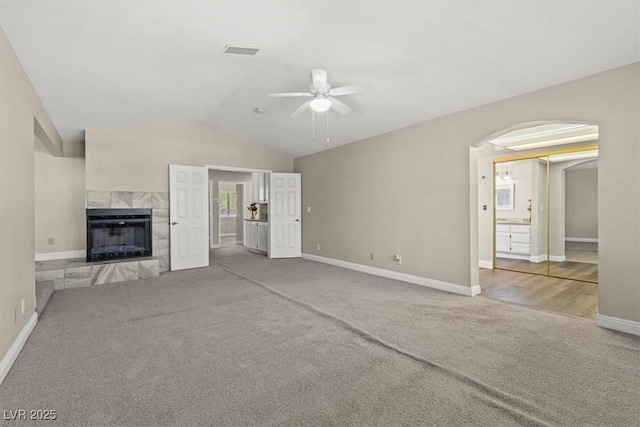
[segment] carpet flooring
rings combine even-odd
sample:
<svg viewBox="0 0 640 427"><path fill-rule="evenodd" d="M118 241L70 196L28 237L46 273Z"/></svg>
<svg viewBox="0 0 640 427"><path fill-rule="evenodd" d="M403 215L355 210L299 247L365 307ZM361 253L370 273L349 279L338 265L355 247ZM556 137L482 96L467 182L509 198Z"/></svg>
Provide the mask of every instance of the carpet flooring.
<svg viewBox="0 0 640 427"><path fill-rule="evenodd" d="M0 389L0 409L56 409L57 420L46 425L199 425L234 426L284 425L472 425L495 426L532 425L589 425L634 426L640 418L640 338L599 328L591 321L540 311L479 297L463 297L299 259L271 260L233 244L212 252L209 268L167 273L158 278L57 291ZM44 425L40 422L0 420L1 425Z"/></svg>

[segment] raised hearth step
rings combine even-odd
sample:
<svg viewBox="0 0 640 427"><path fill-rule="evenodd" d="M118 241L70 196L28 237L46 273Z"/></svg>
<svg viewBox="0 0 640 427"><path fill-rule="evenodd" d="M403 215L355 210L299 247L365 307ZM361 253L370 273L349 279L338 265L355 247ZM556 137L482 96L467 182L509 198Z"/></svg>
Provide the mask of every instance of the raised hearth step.
<svg viewBox="0 0 640 427"><path fill-rule="evenodd" d="M36 281L36 311L39 317L42 314L49 300L55 289L55 282L52 280L45 280L43 281Z"/></svg>

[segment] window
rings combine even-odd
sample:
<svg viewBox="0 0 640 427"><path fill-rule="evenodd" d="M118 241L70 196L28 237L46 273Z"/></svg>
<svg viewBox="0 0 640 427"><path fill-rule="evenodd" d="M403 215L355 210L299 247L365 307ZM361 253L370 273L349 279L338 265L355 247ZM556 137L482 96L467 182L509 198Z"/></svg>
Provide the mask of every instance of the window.
<svg viewBox="0 0 640 427"><path fill-rule="evenodd" d="M235 217L237 209L236 200L236 191L219 191L219 201L220 217Z"/></svg>

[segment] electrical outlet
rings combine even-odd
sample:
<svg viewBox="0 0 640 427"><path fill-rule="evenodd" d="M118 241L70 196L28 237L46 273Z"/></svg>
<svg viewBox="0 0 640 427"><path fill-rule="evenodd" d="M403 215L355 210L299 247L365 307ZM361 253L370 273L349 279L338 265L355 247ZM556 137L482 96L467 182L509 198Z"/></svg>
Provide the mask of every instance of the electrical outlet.
<svg viewBox="0 0 640 427"><path fill-rule="evenodd" d="M397 254L395 256L395 260L397 264L402 264L402 259L401 255Z"/></svg>
<svg viewBox="0 0 640 427"><path fill-rule="evenodd" d="M48 240L48 245L54 245L54 239L53 237L49 237Z"/></svg>
<svg viewBox="0 0 640 427"><path fill-rule="evenodd" d="M25 313L26 305L25 298L22 298L21 303L21 311L23 315Z"/></svg>
<svg viewBox="0 0 640 427"><path fill-rule="evenodd" d="M320 251L321 249L319 242L317 245L317 251Z"/></svg>
<svg viewBox="0 0 640 427"><path fill-rule="evenodd" d="M370 252L370 259L373 260L374 260L374 252Z"/></svg>

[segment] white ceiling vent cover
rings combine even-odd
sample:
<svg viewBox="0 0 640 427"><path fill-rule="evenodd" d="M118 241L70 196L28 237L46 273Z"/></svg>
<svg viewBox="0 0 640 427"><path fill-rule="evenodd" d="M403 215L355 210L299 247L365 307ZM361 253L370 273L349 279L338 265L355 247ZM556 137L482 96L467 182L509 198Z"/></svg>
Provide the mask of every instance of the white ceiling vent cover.
<svg viewBox="0 0 640 427"><path fill-rule="evenodd" d="M223 54L228 54L245 55L252 56L259 52L260 48L241 46L228 45L223 49Z"/></svg>

